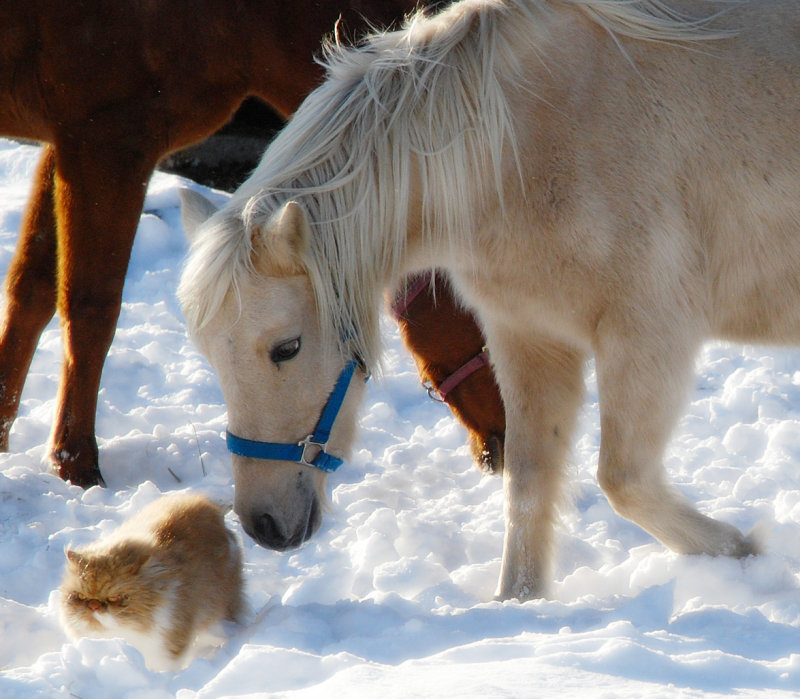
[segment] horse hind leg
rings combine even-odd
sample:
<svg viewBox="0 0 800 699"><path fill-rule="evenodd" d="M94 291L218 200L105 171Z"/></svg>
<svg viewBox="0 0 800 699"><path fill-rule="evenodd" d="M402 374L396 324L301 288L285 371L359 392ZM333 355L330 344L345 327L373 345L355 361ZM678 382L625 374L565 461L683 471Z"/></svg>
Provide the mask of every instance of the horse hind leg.
<svg viewBox="0 0 800 699"><path fill-rule="evenodd" d="M53 180L55 162L53 148L45 147L37 168L32 191L22 224L16 251L5 280L5 294L6 300L0 331L0 450L7 451L10 431L18 412L22 390L41 333L53 316L56 308L56 227L54 211Z"/></svg>
<svg viewBox="0 0 800 699"><path fill-rule="evenodd" d="M624 333L600 343L597 358L597 369L601 416L601 445L599 461L598 480L616 512L639 525L672 550L684 554L704 554L743 557L757 552L753 543L734 527L703 515L668 483L662 463L663 452L684 402L692 373L695 345L682 338L664 338L663 329L671 326L663 322L660 334L653 333L651 337L639 334L636 343L618 337L636 337L633 333Z"/></svg>

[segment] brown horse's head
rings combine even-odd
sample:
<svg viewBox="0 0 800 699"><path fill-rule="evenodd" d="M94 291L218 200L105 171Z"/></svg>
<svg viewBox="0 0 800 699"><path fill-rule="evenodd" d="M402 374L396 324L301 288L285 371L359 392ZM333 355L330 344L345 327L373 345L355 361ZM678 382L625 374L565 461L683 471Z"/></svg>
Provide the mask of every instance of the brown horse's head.
<svg viewBox="0 0 800 699"><path fill-rule="evenodd" d="M422 379L432 397L448 404L454 414L468 429L468 439L475 462L484 470L494 473L502 471L505 430L505 411L498 387L484 347L485 341L474 315L457 302L443 272L437 272L432 282L430 275L409 279L400 290L393 306L393 312L398 322L404 343L414 356Z"/></svg>

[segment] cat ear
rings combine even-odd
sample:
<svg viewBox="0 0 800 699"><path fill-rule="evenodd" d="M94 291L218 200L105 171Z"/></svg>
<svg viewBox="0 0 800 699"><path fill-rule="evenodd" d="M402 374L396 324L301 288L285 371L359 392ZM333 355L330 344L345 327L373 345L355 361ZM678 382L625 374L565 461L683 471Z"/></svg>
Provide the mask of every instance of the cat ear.
<svg viewBox="0 0 800 699"><path fill-rule="evenodd" d="M69 564L78 569L84 567L86 560L84 556L78 552L70 549L66 549L65 554Z"/></svg>

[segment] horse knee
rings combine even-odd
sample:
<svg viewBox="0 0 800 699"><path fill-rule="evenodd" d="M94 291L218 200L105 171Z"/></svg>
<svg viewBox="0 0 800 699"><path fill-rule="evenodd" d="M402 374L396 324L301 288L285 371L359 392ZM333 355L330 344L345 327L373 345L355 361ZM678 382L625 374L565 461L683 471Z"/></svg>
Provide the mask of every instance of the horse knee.
<svg viewBox="0 0 800 699"><path fill-rule="evenodd" d="M5 293L7 300L7 315L19 314L29 323L47 323L56 311L56 272L54 247L51 255L48 250L32 250L28 241L21 240L5 280ZM39 246L45 248L46 244Z"/></svg>
<svg viewBox="0 0 800 699"><path fill-rule="evenodd" d="M27 324L38 328L47 324L56 312L56 298L53 280L28 276L25 284L8 284L6 288L6 315L12 317L16 316Z"/></svg>

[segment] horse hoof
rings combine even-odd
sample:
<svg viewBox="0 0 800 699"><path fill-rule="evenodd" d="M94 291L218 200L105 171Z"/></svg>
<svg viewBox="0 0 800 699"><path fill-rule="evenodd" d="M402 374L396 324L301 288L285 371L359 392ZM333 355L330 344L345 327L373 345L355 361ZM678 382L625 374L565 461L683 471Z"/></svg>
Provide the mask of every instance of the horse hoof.
<svg viewBox="0 0 800 699"><path fill-rule="evenodd" d="M86 473L69 473L63 468L58 468L57 473L61 479L73 485L77 485L85 489L95 486L105 487L107 486L98 468Z"/></svg>
<svg viewBox="0 0 800 699"><path fill-rule="evenodd" d="M534 600L547 598L545 592L539 585L533 589L524 586L518 590L512 591L506 591L500 590L494 595L493 600L499 602L503 602L511 600L516 600L521 603Z"/></svg>
<svg viewBox="0 0 800 699"><path fill-rule="evenodd" d="M77 485L85 489L95 486L105 487L106 485L101 473L97 464L95 463L83 468L79 468L75 459L69 459L63 462L52 455L51 460L53 470L61 479L73 485Z"/></svg>
<svg viewBox="0 0 800 699"><path fill-rule="evenodd" d="M757 530L746 536L742 535L736 542L731 551L728 555L737 558L742 559L754 556L760 556L763 552L763 543L760 539L759 534L762 533Z"/></svg>

